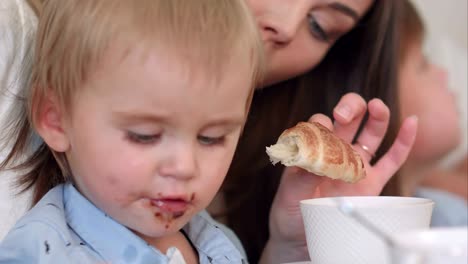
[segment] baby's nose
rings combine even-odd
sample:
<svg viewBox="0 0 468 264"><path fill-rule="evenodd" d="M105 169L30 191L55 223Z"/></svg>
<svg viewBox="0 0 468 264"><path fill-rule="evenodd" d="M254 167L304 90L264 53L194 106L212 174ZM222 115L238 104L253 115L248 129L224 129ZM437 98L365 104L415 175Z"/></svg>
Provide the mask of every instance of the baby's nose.
<svg viewBox="0 0 468 264"><path fill-rule="evenodd" d="M159 175L166 177L171 177L175 179L184 181L189 180L195 177L197 168L195 151L191 147L187 146L181 146L168 150L170 151L163 162L159 166Z"/></svg>

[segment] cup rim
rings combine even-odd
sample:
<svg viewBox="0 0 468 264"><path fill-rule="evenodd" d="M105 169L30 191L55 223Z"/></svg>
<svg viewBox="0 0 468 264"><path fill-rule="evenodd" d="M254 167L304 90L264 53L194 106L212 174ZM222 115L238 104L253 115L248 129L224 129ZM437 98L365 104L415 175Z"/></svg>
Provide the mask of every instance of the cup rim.
<svg viewBox="0 0 468 264"><path fill-rule="evenodd" d="M339 196L335 197L327 197L307 199L301 200L300 203L301 206L312 207L319 207L334 208L338 206L338 199L343 199L351 202L355 207L362 208L381 208L383 203L387 207L402 207L419 205L420 206L434 205L435 203L430 199L417 197L395 196ZM384 201L384 203L375 202L376 199ZM361 204L359 201L365 201L365 204Z"/></svg>

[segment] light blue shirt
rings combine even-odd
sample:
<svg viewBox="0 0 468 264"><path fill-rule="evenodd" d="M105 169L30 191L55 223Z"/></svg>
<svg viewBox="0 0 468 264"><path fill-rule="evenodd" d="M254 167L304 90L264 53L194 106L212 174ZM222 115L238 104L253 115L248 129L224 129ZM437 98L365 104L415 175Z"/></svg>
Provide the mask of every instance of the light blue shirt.
<svg viewBox="0 0 468 264"><path fill-rule="evenodd" d="M432 188L422 187L417 189L416 194L417 197L427 198L433 200L435 203L431 221L431 227L453 227L458 226L460 227L468 225L468 206L466 201L464 198L449 192Z"/></svg>
<svg viewBox="0 0 468 264"><path fill-rule="evenodd" d="M48 192L39 203L22 218L17 223L0 244L0 264L33 263L47 264L60 263L110 263L114 264L127 263L168 263L168 257L164 254L148 244L125 227L109 217L78 192L71 184L57 186ZM240 263L247 263L241 252L223 231L225 227L221 227L205 212L201 212L194 217L183 229L185 233L198 252L200 264Z"/></svg>

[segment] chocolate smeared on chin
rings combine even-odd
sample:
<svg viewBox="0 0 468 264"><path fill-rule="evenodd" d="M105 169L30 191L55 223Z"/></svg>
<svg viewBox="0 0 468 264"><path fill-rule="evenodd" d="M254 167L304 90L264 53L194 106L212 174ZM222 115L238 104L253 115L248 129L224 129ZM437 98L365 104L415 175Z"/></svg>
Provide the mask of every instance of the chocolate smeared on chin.
<svg viewBox="0 0 468 264"><path fill-rule="evenodd" d="M173 220L177 219L181 217L186 213L184 212L157 212L154 214L157 219L162 222L166 222L165 228L168 229L170 226Z"/></svg>

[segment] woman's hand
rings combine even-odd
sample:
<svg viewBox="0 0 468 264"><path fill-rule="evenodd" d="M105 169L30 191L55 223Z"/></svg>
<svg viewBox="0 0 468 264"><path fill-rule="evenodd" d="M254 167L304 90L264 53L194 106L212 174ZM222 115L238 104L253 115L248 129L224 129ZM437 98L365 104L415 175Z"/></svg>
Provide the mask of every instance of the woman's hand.
<svg viewBox="0 0 468 264"><path fill-rule="evenodd" d="M274 200L270 214L270 237L262 257L262 263L276 263L307 260L308 256L302 217L300 211L299 202L304 199L335 196L372 195L379 195L387 181L392 177L405 161L413 145L417 129L417 118L411 117L404 120L397 137L388 151L372 166L370 162L374 154L379 147L386 133L390 116L389 108L380 99L373 99L367 104L358 94L350 93L342 98L334 110L335 124L326 116L319 114L312 116L309 121L318 122L332 130L338 136L347 142L351 142L358 130L367 109L369 113L369 117L353 148L361 155L364 162L367 176L359 182L352 184L337 180L333 180L327 177L318 176L296 167L286 168L283 174L279 188Z"/></svg>

